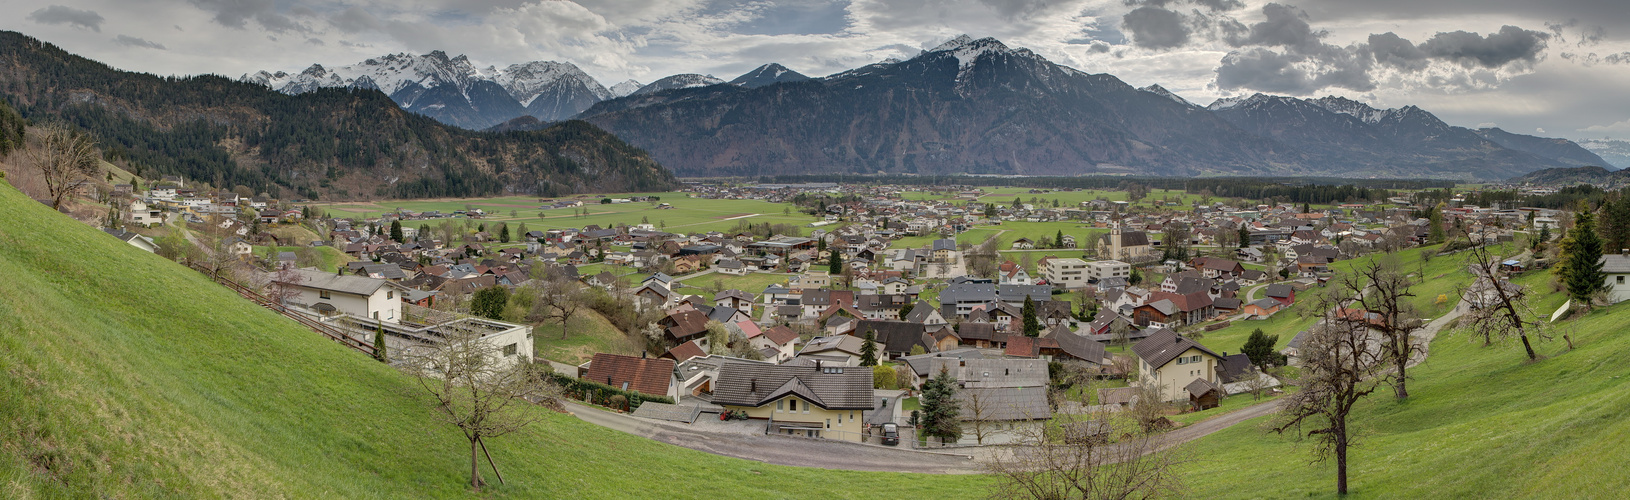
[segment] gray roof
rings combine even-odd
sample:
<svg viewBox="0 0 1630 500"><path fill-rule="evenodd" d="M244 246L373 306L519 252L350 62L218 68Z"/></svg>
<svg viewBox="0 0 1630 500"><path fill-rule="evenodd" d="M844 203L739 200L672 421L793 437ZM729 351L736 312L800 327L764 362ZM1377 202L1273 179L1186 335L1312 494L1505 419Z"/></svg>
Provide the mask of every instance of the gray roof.
<svg viewBox="0 0 1630 500"><path fill-rule="evenodd" d="M942 367L949 370L965 388L1022 387L1044 388L1049 381L1048 361L1040 359L1029 359L935 358L930 360L929 376L937 375Z"/></svg>
<svg viewBox="0 0 1630 500"><path fill-rule="evenodd" d="M952 239L939 239L932 242L932 250L938 251L939 250L956 250L956 240Z"/></svg>
<svg viewBox="0 0 1630 500"><path fill-rule="evenodd" d="M997 299L996 286L988 283L959 283L950 285L939 293L940 304L952 304L960 302L988 302Z"/></svg>
<svg viewBox="0 0 1630 500"><path fill-rule="evenodd" d="M1600 262L1603 264L1602 271L1606 273L1630 273L1630 255L1618 254L1607 254L1602 256Z"/></svg>
<svg viewBox="0 0 1630 500"><path fill-rule="evenodd" d="M825 410L874 410L872 370L868 367L821 367L727 363L721 367L719 376L715 383L714 404L757 407L793 394Z"/></svg>
<svg viewBox="0 0 1630 500"><path fill-rule="evenodd" d="M1212 391L1220 391L1220 388L1203 378L1196 378L1184 388L1192 397L1198 397Z"/></svg>
<svg viewBox="0 0 1630 500"><path fill-rule="evenodd" d="M1265 293L1267 297L1290 297L1294 290L1289 284L1272 284L1267 286Z"/></svg>
<svg viewBox="0 0 1630 500"><path fill-rule="evenodd" d="M804 348L800 350L800 356L835 350L841 352L857 355L861 353L864 340L858 337L847 335L832 335L828 336L815 337L804 344Z"/></svg>
<svg viewBox="0 0 1630 500"><path fill-rule="evenodd" d="M1196 349L1217 358L1221 356L1196 342L1177 334L1171 330L1162 328L1151 332L1147 338L1133 345L1133 351L1142 359L1150 365L1157 368L1163 366L1190 349Z"/></svg>
<svg viewBox="0 0 1630 500"><path fill-rule="evenodd" d="M897 359L906 363L919 377L931 377L930 366L935 358L950 359L980 359L984 358L983 352L976 348L965 348L941 352L910 356L905 356Z"/></svg>
<svg viewBox="0 0 1630 500"><path fill-rule="evenodd" d="M1046 389L1042 387L1004 387L1002 388L975 388L958 390L957 395L961 408L960 417L966 420L998 421L1007 420L1037 420L1050 418L1052 414L1047 402ZM974 403L977 398L979 408L976 413Z"/></svg>
<svg viewBox="0 0 1630 500"><path fill-rule="evenodd" d="M292 270L302 279L296 285L303 287L359 295L371 295L387 284L386 280L355 276L340 276L332 273L303 269Z"/></svg>

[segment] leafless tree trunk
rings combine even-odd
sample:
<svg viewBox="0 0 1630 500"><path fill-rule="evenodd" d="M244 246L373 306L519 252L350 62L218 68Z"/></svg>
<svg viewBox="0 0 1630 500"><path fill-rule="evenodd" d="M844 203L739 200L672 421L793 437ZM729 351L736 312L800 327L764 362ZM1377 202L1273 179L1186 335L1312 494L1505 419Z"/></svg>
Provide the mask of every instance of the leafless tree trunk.
<svg viewBox="0 0 1630 500"><path fill-rule="evenodd" d="M1023 427L1019 430L1016 446L996 448L984 466L996 479L991 491L991 498L1100 499L1152 498L1179 495L1183 488L1175 468L1186 460L1174 451L1162 451L1168 444L1159 434L1143 431L1136 419L1123 412L1101 410L1087 413L1054 415L1054 424Z"/></svg>
<svg viewBox="0 0 1630 500"><path fill-rule="evenodd" d="M1462 323L1468 330L1483 338L1485 346L1515 338L1520 339L1530 362L1539 358L1530 340L1530 336L1547 341L1550 337L1547 323L1540 320L1528 302L1528 290L1520 285L1512 283L1499 270L1498 257L1486 246L1475 246L1468 251L1468 266L1474 277L1474 283L1462 291L1463 300L1471 304L1470 310L1463 316Z"/></svg>
<svg viewBox="0 0 1630 500"><path fill-rule="evenodd" d="M1367 328L1379 334L1383 338L1382 355L1384 362L1390 363L1395 372L1391 379L1397 400L1407 399L1407 368L1413 356L1422 346L1411 334L1425 326L1406 299L1416 296L1409 289L1417 282L1402 271L1394 256L1385 256L1379 260L1373 259L1355 268L1355 273L1340 279L1342 291L1354 295L1341 307L1348 312L1337 319L1359 329Z"/></svg>
<svg viewBox="0 0 1630 500"><path fill-rule="evenodd" d="M976 438L976 443L982 445L985 439L993 434L995 430L993 423L986 420L993 412L993 402L981 395L977 389L966 392L966 403L962 414L965 424L964 428L969 428Z"/></svg>
<svg viewBox="0 0 1630 500"><path fill-rule="evenodd" d="M562 340L567 339L569 334L568 329L569 321L584 307L586 302L577 283L566 279L551 279L545 283L539 292L535 305L534 314L546 319L556 319L560 321L562 330Z"/></svg>
<svg viewBox="0 0 1630 500"><path fill-rule="evenodd" d="M471 487L478 490L485 484L480 474L479 456L485 453L485 441L520 429L542 417L542 412L526 410L529 400L552 399L556 393L532 368L531 364L501 355L498 346L482 338L480 332L457 330L449 333L440 343L410 347L403 355L403 370L415 377L422 389L432 398L431 402L440 419L458 428L470 443ZM488 453L487 459L502 483L502 479Z"/></svg>
<svg viewBox="0 0 1630 500"><path fill-rule="evenodd" d="M60 125L46 125L39 130L39 146L29 150L30 161L41 173L54 209L59 209L64 199L101 172L100 163L93 143L89 136L77 133Z"/></svg>
<svg viewBox="0 0 1630 500"><path fill-rule="evenodd" d="M1383 373L1384 360L1381 348L1363 324L1347 321L1336 311L1337 307L1353 299L1320 297L1318 305L1327 312L1324 319L1311 330L1302 347L1301 391L1290 394L1283 403L1272 430L1282 434L1290 429L1316 439L1315 463L1334 457L1337 468L1337 493L1344 496L1348 490L1348 450L1356 440L1347 420L1357 403L1372 393L1386 377L1399 375Z"/></svg>

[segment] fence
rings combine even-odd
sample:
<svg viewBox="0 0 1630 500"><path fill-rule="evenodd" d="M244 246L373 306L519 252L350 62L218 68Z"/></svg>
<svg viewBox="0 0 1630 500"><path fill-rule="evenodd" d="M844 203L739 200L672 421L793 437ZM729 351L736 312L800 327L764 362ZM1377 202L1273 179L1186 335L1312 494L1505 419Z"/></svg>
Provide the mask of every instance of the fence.
<svg viewBox="0 0 1630 500"><path fill-rule="evenodd" d="M300 312L293 310L274 299L261 294L226 277L214 273L204 267L196 265L192 267L242 296L262 306L279 313L288 318L311 330L321 334L346 346L370 356L375 355L375 349L372 343L356 339L333 327L321 323Z"/></svg>

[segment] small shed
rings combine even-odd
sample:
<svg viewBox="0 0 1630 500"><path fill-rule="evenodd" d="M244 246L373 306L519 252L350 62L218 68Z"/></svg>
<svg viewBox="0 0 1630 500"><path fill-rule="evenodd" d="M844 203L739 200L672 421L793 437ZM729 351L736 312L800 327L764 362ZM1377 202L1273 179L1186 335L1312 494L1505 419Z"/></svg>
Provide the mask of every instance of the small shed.
<svg viewBox="0 0 1630 500"><path fill-rule="evenodd" d="M1190 401L1194 411L1200 411L1216 407L1220 404L1219 400L1222 392L1216 385L1204 379L1196 379L1185 387L1190 397Z"/></svg>

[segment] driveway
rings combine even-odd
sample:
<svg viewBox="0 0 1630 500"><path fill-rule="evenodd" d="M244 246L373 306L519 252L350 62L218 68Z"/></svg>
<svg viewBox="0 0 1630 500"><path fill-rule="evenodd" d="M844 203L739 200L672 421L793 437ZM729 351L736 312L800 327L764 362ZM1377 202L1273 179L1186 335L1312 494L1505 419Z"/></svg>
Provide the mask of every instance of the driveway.
<svg viewBox="0 0 1630 500"><path fill-rule="evenodd" d="M829 440L762 434L762 429L755 433L742 432L736 427L745 427L746 423L726 429L709 426L706 430L684 424L653 421L598 409L567 401L567 409L583 421L661 442L714 454L780 465L831 469L942 474L973 474L982 472L980 465L969 456L946 453L913 451L904 447L886 447Z"/></svg>

